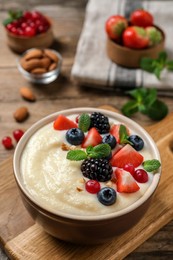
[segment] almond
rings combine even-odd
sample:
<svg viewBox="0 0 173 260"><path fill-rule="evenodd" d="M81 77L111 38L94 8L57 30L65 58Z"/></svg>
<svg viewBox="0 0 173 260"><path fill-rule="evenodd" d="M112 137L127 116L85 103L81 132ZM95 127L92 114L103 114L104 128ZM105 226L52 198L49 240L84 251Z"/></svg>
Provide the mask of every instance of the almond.
<svg viewBox="0 0 173 260"><path fill-rule="evenodd" d="M45 57L41 59L42 68L43 67L46 69L48 69L51 63L51 62L50 58L46 57Z"/></svg>
<svg viewBox="0 0 173 260"><path fill-rule="evenodd" d="M48 71L51 71L56 69L57 65L58 64L54 62L52 63L51 63L48 69Z"/></svg>
<svg viewBox="0 0 173 260"><path fill-rule="evenodd" d="M35 95L34 94L30 88L26 87L21 87L20 89L20 93L23 98L29 101L35 101L36 99Z"/></svg>
<svg viewBox="0 0 173 260"><path fill-rule="evenodd" d="M28 109L25 107L19 107L14 113L13 115L16 121L18 122L22 122L27 119L27 118L29 115Z"/></svg>
<svg viewBox="0 0 173 260"><path fill-rule="evenodd" d="M34 74L42 74L47 72L48 71L44 68L36 68L30 71L30 72Z"/></svg>
<svg viewBox="0 0 173 260"><path fill-rule="evenodd" d="M29 59L31 60L27 61L23 59L21 61L21 65L25 70L29 71L33 70L33 69L38 67L42 67L42 63L41 63L40 59L35 58L33 59Z"/></svg>
<svg viewBox="0 0 173 260"><path fill-rule="evenodd" d="M48 49L45 49L44 51L45 55L51 59L53 61L57 63L58 62L58 58L56 54L52 51Z"/></svg>
<svg viewBox="0 0 173 260"><path fill-rule="evenodd" d="M34 49L26 53L25 57L24 55L25 60L29 60L33 58L41 58L43 55L43 51L40 49Z"/></svg>

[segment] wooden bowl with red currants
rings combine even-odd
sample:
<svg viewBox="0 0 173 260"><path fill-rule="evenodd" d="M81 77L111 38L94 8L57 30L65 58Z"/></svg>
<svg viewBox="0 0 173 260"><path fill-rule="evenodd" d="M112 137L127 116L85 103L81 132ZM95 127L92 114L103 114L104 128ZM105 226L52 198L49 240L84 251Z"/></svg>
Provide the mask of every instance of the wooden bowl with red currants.
<svg viewBox="0 0 173 260"><path fill-rule="evenodd" d="M147 57L151 58L156 59L161 51L163 51L165 42L165 35L162 29L154 24L154 19L152 14L145 10L136 10L131 13L129 21L124 16L117 15L113 15L108 18L105 24L105 30L107 34L107 43L106 41L107 54L110 59L118 65L130 68L139 68L142 57Z"/></svg>
<svg viewBox="0 0 173 260"><path fill-rule="evenodd" d="M41 13L42 12L34 11L9 11L9 17L4 20L3 23L6 31L7 39L7 43L10 48L14 51L18 53L21 53L27 50L34 47L39 48L47 48L51 46L54 40L54 38L52 28L52 24L49 18Z"/></svg>

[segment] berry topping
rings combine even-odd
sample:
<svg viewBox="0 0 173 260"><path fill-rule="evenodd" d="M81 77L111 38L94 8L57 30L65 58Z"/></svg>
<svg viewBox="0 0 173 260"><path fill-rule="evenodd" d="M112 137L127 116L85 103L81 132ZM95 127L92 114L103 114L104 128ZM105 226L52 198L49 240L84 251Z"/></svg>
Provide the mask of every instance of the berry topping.
<svg viewBox="0 0 173 260"><path fill-rule="evenodd" d="M90 193L95 194L99 192L101 187L99 182L95 180L88 180L85 185L86 190Z"/></svg>
<svg viewBox="0 0 173 260"><path fill-rule="evenodd" d="M91 145L94 146L95 146L101 143L102 142L102 138L98 131L97 132L96 127L95 129L94 127L90 129L87 134L81 146L83 147L81 148L85 148Z"/></svg>
<svg viewBox="0 0 173 260"><path fill-rule="evenodd" d="M113 188L107 187L102 188L100 191L99 191L97 195L99 202L106 206L109 206L115 203L116 199L116 192Z"/></svg>
<svg viewBox="0 0 173 260"><path fill-rule="evenodd" d="M91 121L90 128L95 127L98 131L100 134L104 134L109 132L110 128L108 117L107 117L101 113L99 112L95 112L93 113L92 113L90 117Z"/></svg>
<svg viewBox="0 0 173 260"><path fill-rule="evenodd" d="M13 147L12 141L11 137L7 136L5 136L2 140L2 142L3 146L7 149L12 149Z"/></svg>
<svg viewBox="0 0 173 260"><path fill-rule="evenodd" d="M66 133L66 139L70 144L75 145L79 145L83 142L84 138L84 134L83 131L78 128L73 128L69 129Z"/></svg>
<svg viewBox="0 0 173 260"><path fill-rule="evenodd" d="M116 141L115 137L112 135L108 134L104 136L102 140L102 143L105 144L106 143L110 145L111 149L114 149L116 145L117 142Z"/></svg>
<svg viewBox="0 0 173 260"><path fill-rule="evenodd" d="M28 11L24 12L24 13L21 11L10 11L9 13L9 17L3 21L3 23L7 30L11 33L15 35L27 37L32 37L45 32L49 29L50 25L50 24L46 17L39 12L35 11L30 12Z"/></svg>
<svg viewBox="0 0 173 260"><path fill-rule="evenodd" d="M95 180L102 182L106 182L106 181L110 180L113 172L113 170L111 166L108 161L109 160L103 159L98 159L90 158L92 159L88 159L84 160L82 164L81 163L81 168L82 174L86 177L90 179Z"/></svg>
<svg viewBox="0 0 173 260"><path fill-rule="evenodd" d="M123 168L124 170L131 173L133 177L135 170L135 168L133 164L129 163L127 164L125 164Z"/></svg>
<svg viewBox="0 0 173 260"><path fill-rule="evenodd" d="M54 129L57 130L67 130L71 128L77 128L77 124L65 116L63 115L59 115L55 120L53 124Z"/></svg>
<svg viewBox="0 0 173 260"><path fill-rule="evenodd" d="M130 193L138 191L140 188L133 177L130 173L122 169L117 168L115 171L116 178L117 190L119 192Z"/></svg>
<svg viewBox="0 0 173 260"><path fill-rule="evenodd" d="M136 169L133 176L136 181L140 183L146 183L148 180L148 174L145 170L141 169L137 169L137 171Z"/></svg>
<svg viewBox="0 0 173 260"><path fill-rule="evenodd" d="M144 146L144 142L142 138L137 135L132 135L128 137L128 139L132 144L133 148L137 151L138 151L142 150Z"/></svg>
<svg viewBox="0 0 173 260"><path fill-rule="evenodd" d="M13 135L16 141L18 142L23 135L24 133L24 131L19 129L17 129L13 131Z"/></svg>
<svg viewBox="0 0 173 260"><path fill-rule="evenodd" d="M113 156L110 162L112 166L117 166L115 167L123 168L126 164L130 164L129 163L134 165L134 167L138 167L143 161L143 156L134 149L131 145L127 144Z"/></svg>

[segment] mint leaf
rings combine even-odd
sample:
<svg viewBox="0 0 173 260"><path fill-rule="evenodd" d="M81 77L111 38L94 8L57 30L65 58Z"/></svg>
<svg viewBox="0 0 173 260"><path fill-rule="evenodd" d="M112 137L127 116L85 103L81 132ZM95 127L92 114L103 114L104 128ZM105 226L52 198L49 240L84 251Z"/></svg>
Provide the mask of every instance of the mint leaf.
<svg viewBox="0 0 173 260"><path fill-rule="evenodd" d="M173 61L167 61L166 66L167 69L172 71L173 69Z"/></svg>
<svg viewBox="0 0 173 260"><path fill-rule="evenodd" d="M89 146L86 151L89 157L93 158L97 158L98 159L103 158L109 156L111 151L111 147L107 144L100 144L94 147L90 146Z"/></svg>
<svg viewBox="0 0 173 260"><path fill-rule="evenodd" d="M16 10L10 10L8 13L9 15L10 16L3 21L3 25L6 26L10 23L11 23L15 20L17 20L23 16L23 12L20 10L14 11Z"/></svg>
<svg viewBox="0 0 173 260"><path fill-rule="evenodd" d="M151 119L156 120L162 120L168 113L168 108L166 104L160 100L157 99L149 108L148 106L147 113L148 115Z"/></svg>
<svg viewBox="0 0 173 260"><path fill-rule="evenodd" d="M153 64L153 60L154 59L145 57L143 58L142 58L140 62L140 66L142 69L151 73L154 72L155 66L155 64Z"/></svg>
<svg viewBox="0 0 173 260"><path fill-rule="evenodd" d="M121 109L122 113L127 116L130 117L135 113L140 112L150 117L151 119L156 120L160 120L164 118L168 113L168 108L166 104L158 99L157 98L157 90L154 88L147 89L145 88L138 88L140 89L135 89L131 91L127 92L133 99L134 100L129 101L123 105Z"/></svg>
<svg viewBox="0 0 173 260"><path fill-rule="evenodd" d="M80 116L79 121L79 127L83 132L87 132L90 126L91 120L90 121L90 116L88 114L84 113Z"/></svg>
<svg viewBox="0 0 173 260"><path fill-rule="evenodd" d="M70 150L67 154L66 158L70 160L77 161L78 161L82 160L87 159L87 153L86 155L85 151L81 150Z"/></svg>
<svg viewBox="0 0 173 260"><path fill-rule="evenodd" d="M128 144L126 143L131 144L133 144L128 140L129 134L128 136L127 130L125 126L121 124L119 129L120 143L121 144Z"/></svg>
<svg viewBox="0 0 173 260"><path fill-rule="evenodd" d="M158 169L161 165L161 162L160 164L159 160L154 159L152 160L147 160L143 162L143 166L146 171L151 172L152 172Z"/></svg>
<svg viewBox="0 0 173 260"><path fill-rule="evenodd" d="M134 100L127 102L122 108L121 110L123 114L127 116L127 117L131 117L134 113L138 112L138 103Z"/></svg>
<svg viewBox="0 0 173 260"><path fill-rule="evenodd" d="M159 53L158 58L159 59L157 59L160 63L165 64L165 63L167 59L167 53L164 51L163 51Z"/></svg>

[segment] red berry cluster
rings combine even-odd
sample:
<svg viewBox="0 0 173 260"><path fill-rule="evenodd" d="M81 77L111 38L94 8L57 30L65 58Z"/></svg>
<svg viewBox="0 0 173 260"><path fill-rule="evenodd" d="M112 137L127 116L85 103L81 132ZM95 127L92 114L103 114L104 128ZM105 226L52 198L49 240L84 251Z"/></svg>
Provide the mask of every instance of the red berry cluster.
<svg viewBox="0 0 173 260"><path fill-rule="evenodd" d="M23 13L22 17L11 22L6 25L6 29L10 32L15 35L27 37L32 37L45 32L49 29L50 25L50 24L46 17L39 12L37 11L27 11Z"/></svg>
<svg viewBox="0 0 173 260"><path fill-rule="evenodd" d="M2 140L2 144L5 148L9 150L13 148L14 146L12 140L13 139L9 136L5 136ZM24 133L24 131L20 129L17 129L13 131L13 136L16 141L17 143L23 135Z"/></svg>

